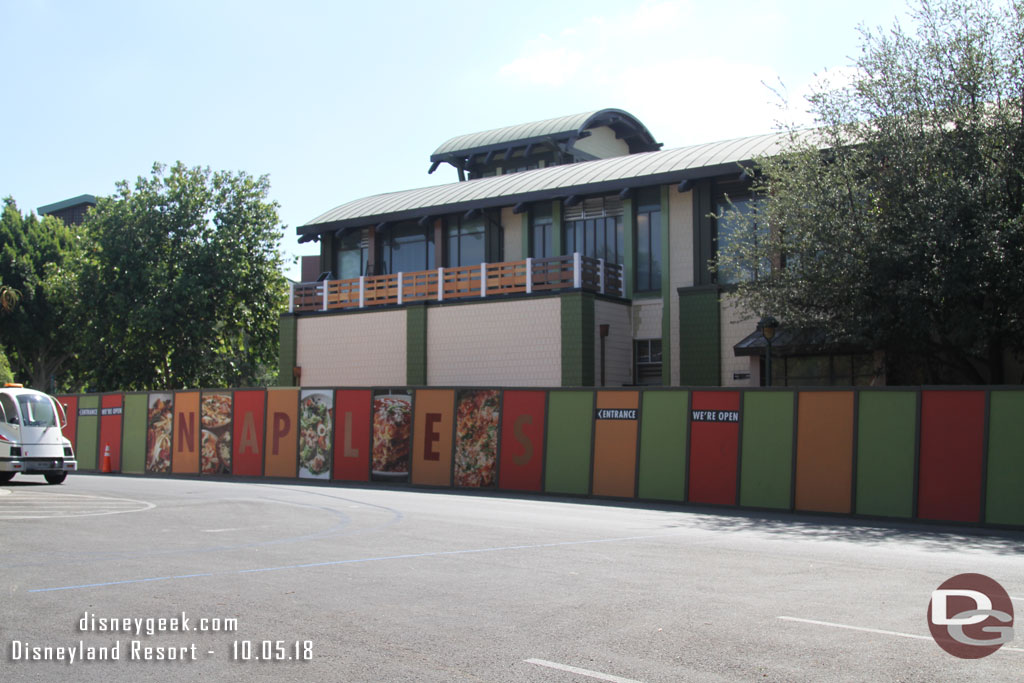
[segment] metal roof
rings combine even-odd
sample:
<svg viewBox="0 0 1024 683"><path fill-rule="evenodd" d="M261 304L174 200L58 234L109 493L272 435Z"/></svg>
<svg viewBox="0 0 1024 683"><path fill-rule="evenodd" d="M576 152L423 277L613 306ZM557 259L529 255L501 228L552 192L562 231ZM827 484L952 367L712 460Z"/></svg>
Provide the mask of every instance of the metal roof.
<svg viewBox="0 0 1024 683"><path fill-rule="evenodd" d="M583 130L596 125L617 125L621 128L628 128L634 138L638 137L650 148L658 145L641 122L624 110L606 108L547 120L516 125L453 137L438 147L431 156L431 161L445 161L450 157L488 151L492 149L504 149L510 146L521 146L553 137L580 137Z"/></svg>
<svg viewBox="0 0 1024 683"><path fill-rule="evenodd" d="M60 210L85 204L85 205L96 206L97 202L96 196L89 194L84 194L79 196L43 206L37 208L37 213L40 215L50 214Z"/></svg>
<svg viewBox="0 0 1024 683"><path fill-rule="evenodd" d="M573 195L615 191L627 188L669 183L738 171L737 165L760 156L769 156L783 151L790 139L789 133L775 133L578 163L417 189L375 195L345 203L318 216L296 230L300 236L312 236L329 230L464 211L474 208L491 208Z"/></svg>

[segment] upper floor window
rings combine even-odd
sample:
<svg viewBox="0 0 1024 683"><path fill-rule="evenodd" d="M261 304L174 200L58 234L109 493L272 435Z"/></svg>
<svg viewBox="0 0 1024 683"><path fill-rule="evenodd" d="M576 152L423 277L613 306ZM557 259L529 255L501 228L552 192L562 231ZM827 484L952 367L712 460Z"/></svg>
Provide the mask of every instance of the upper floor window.
<svg viewBox="0 0 1024 683"><path fill-rule="evenodd" d="M483 217L468 220L458 217L450 220L445 234L446 246L446 266L452 266L477 265L485 261L485 226Z"/></svg>
<svg viewBox="0 0 1024 683"><path fill-rule="evenodd" d="M422 226L415 222L411 223L402 223L386 228L381 234L380 245L380 270L384 273L410 272L428 270L435 267L435 259L433 233L433 227Z"/></svg>
<svg viewBox="0 0 1024 683"><path fill-rule="evenodd" d="M334 272L339 279L353 279L365 274L368 260L368 242L363 233L363 229L356 229L345 232L336 242L335 264Z"/></svg>
<svg viewBox="0 0 1024 683"><path fill-rule="evenodd" d="M544 258L554 256L554 228L551 207L550 203L541 203L533 206L530 210L530 255L535 258Z"/></svg>
<svg viewBox="0 0 1024 683"><path fill-rule="evenodd" d="M615 196L586 199L574 206L565 208L563 217L564 245L563 250L565 254L579 253L584 256L602 259L609 263L622 264L624 259L624 231L622 218L623 210L621 201Z"/></svg>
<svg viewBox="0 0 1024 683"><path fill-rule="evenodd" d="M714 240L716 258L723 250L736 246L743 240L748 240L752 238L756 241L763 239L766 226L757 223L757 215L758 199L749 197L730 200L724 197L716 203L715 235ZM771 264L766 261L760 261L752 267L720 266L716 277L718 284L733 284L743 281L753 280L770 272Z"/></svg>
<svg viewBox="0 0 1024 683"><path fill-rule="evenodd" d="M661 213L660 192L655 188L637 193L636 204L636 228L635 233L636 245L635 292L655 292L661 290L662 264L661 225Z"/></svg>

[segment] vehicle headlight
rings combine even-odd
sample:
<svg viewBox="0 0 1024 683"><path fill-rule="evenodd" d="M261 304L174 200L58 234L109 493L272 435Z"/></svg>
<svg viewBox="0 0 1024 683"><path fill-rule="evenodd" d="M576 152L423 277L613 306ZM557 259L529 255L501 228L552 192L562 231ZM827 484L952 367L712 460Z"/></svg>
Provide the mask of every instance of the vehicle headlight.
<svg viewBox="0 0 1024 683"><path fill-rule="evenodd" d="M71 446L64 446L64 457L67 458L74 458L74 455L73 450Z"/></svg>

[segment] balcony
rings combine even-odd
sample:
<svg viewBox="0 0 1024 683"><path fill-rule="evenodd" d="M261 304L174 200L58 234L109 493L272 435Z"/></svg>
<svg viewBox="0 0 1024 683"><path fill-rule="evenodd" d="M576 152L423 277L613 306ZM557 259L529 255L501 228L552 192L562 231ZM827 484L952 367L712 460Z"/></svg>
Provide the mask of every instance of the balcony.
<svg viewBox="0 0 1024 683"><path fill-rule="evenodd" d="M355 309L423 302L440 302L476 299L514 294L526 295L569 290L587 291L617 297L624 297L623 266L575 253L571 255L467 266L316 282L292 283L288 312L300 313Z"/></svg>

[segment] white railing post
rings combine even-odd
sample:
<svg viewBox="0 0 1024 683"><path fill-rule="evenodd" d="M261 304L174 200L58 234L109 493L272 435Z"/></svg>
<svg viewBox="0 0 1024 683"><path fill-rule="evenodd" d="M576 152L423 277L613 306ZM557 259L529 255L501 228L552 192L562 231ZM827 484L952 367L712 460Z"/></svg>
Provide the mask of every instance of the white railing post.
<svg viewBox="0 0 1024 683"><path fill-rule="evenodd" d="M437 301L443 301L444 277L444 268L442 267L437 268L438 274L438 284Z"/></svg>
<svg viewBox="0 0 1024 683"><path fill-rule="evenodd" d="M599 267L599 271L598 275L599 279L599 293L604 294L606 293L606 278L605 263L604 259L598 259Z"/></svg>
<svg viewBox="0 0 1024 683"><path fill-rule="evenodd" d="M486 297L487 285L487 263L481 263L480 268L480 294L481 298Z"/></svg>
<svg viewBox="0 0 1024 683"><path fill-rule="evenodd" d="M533 285L532 286L533 266L533 259L529 257L525 260L526 266L526 293L528 294L532 293Z"/></svg>
<svg viewBox="0 0 1024 683"><path fill-rule="evenodd" d="M573 287L579 290L582 286L582 258L580 252L574 252L573 257Z"/></svg>
<svg viewBox="0 0 1024 683"><path fill-rule="evenodd" d="M359 276L359 308L365 308L365 276Z"/></svg>
<svg viewBox="0 0 1024 683"><path fill-rule="evenodd" d="M322 293L322 310L327 312L328 308L328 284L327 280L321 281Z"/></svg>
<svg viewBox="0 0 1024 683"><path fill-rule="evenodd" d="M399 272L397 276L398 277L397 292L397 301L398 305L403 305L403 273Z"/></svg>
<svg viewBox="0 0 1024 683"><path fill-rule="evenodd" d="M289 292L289 305L288 307L289 313L294 313L295 301L295 290L296 284L294 283L290 283Z"/></svg>

